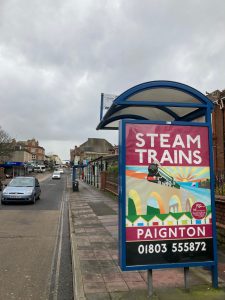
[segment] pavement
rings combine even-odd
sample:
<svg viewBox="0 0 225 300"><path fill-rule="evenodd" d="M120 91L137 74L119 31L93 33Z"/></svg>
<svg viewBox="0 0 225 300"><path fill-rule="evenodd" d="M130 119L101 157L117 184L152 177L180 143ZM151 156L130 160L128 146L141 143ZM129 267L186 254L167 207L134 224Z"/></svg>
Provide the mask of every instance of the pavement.
<svg viewBox="0 0 225 300"><path fill-rule="evenodd" d="M144 299L165 300L173 299L225 300L225 252L218 250L219 263L218 267L219 277L219 289L212 288L211 273L209 270L201 268L190 268L190 289L185 291L184 284L184 277L183 269L169 269L153 270L153 295L148 297L147 271L130 271L122 272L118 264L118 203L117 199L108 193L99 190L81 181L79 183L79 192L73 192L70 181L68 184L70 232L74 282L74 300L106 300L110 299L115 300L119 299L140 300Z"/></svg>

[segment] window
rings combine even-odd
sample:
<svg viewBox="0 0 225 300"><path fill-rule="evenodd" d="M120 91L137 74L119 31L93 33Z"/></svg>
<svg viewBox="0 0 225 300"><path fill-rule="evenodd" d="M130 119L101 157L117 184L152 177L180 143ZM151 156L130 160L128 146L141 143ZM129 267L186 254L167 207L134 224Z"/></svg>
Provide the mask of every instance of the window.
<svg viewBox="0 0 225 300"><path fill-rule="evenodd" d="M182 220L182 225L187 225L188 223L188 221L186 220Z"/></svg>
<svg viewBox="0 0 225 300"><path fill-rule="evenodd" d="M168 221L167 224L169 226L174 224L174 222L172 221Z"/></svg>
<svg viewBox="0 0 225 300"><path fill-rule="evenodd" d="M144 223L142 222L138 222L137 226L144 226Z"/></svg>
<svg viewBox="0 0 225 300"><path fill-rule="evenodd" d="M34 186L34 182L33 178L18 178L20 177L16 178L12 179L12 180L9 184L8 186L13 187L32 187Z"/></svg>

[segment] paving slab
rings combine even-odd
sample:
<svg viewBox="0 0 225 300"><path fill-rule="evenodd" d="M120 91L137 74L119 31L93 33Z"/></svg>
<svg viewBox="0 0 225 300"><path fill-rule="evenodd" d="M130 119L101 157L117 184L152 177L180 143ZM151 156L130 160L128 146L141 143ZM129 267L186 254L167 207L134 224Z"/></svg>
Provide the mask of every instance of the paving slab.
<svg viewBox="0 0 225 300"><path fill-rule="evenodd" d="M80 300L89 299L94 300L109 299L113 300L122 299L137 300L148 299L147 271L136 271L122 272L118 264L118 202L107 194L81 181L79 187L79 192L72 192L72 188L68 184L70 225L74 278L74 300ZM210 299L220 300L225 299L225 255L220 254L219 259L219 279L220 289L211 289L211 275L209 271L202 268L190 268L190 291L184 290L184 273L182 268L174 269L153 270L153 284L154 292L150 299L165 300L175 299L206 300Z"/></svg>

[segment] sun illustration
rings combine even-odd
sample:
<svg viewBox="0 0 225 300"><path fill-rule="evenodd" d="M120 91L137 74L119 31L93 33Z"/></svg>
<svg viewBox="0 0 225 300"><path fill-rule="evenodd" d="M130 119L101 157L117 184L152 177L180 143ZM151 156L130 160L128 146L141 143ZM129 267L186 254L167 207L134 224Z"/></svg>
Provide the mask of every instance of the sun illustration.
<svg viewBox="0 0 225 300"><path fill-rule="evenodd" d="M209 167L165 167L164 170L173 177L176 181L181 182L199 182L210 178L209 169Z"/></svg>

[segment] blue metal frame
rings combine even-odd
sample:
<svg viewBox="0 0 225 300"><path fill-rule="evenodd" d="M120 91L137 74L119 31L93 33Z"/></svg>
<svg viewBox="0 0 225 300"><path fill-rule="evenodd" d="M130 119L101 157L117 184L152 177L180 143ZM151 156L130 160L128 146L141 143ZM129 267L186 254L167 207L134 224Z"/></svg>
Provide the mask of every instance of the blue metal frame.
<svg viewBox="0 0 225 300"><path fill-rule="evenodd" d="M119 130L119 147L120 151L119 160L119 181L120 185L119 192L119 241L120 245L119 250L120 266L123 271L142 270L151 269L170 268L174 268L195 267L199 266L210 267L212 272L213 287L218 287L217 250L216 226L215 203L214 186L213 163L212 139L211 118L211 113L210 109L207 109L206 122L199 123L179 122L169 122L172 125L183 126L207 127L209 134L209 151L210 173L211 204L212 210L213 243L213 252L214 260L202 262L184 263L159 264L153 265L131 266L126 266L126 250L125 246L126 240L126 226L125 222L126 218L126 178L125 174L126 162L126 124L152 124L169 125L168 122L162 122L163 121L155 122L151 121L121 120Z"/></svg>
<svg viewBox="0 0 225 300"><path fill-rule="evenodd" d="M125 202L120 200L125 199L126 195L125 190L124 186L126 185L125 180L125 175L124 177L125 171L125 153L126 145L125 141L126 141L125 137L123 133L125 132L125 123L121 121L120 123L119 134L119 154L120 152L119 159L119 217L118 215L119 219L118 225L119 223L118 230L119 244L122 245L124 239L125 233L125 220L124 216L125 208ZM125 248L123 247L119 247L119 261L121 266L124 266L124 262L123 258L125 257Z"/></svg>
<svg viewBox="0 0 225 300"><path fill-rule="evenodd" d="M118 97L114 100L115 105L118 104L122 104L125 99L132 96L133 95L145 90L156 88L169 88L176 89L189 94L200 101L202 104L211 105L209 104L210 102L212 107L213 106L211 102L207 97L197 90L192 87L189 86L178 82L168 81L152 81L150 82L142 83L131 88L123 93ZM165 102L165 104L167 107L169 103ZM188 104L193 104L191 103L185 103L186 107L187 105Z"/></svg>
<svg viewBox="0 0 225 300"><path fill-rule="evenodd" d="M212 271L213 286L218 287L217 252L217 244L216 235L214 181L213 154L213 147L211 121L211 113L213 110L213 104L207 97L197 90L187 85L181 83L170 81L152 81L139 84L129 89L116 98L111 106L103 117L103 94L101 94L101 99L100 122L97 127L97 129L118 129L117 127L107 127L105 126L114 121L120 120L119 128L119 148L120 152L119 159L119 229L119 240L120 244L119 251L119 259L122 270L140 270L164 268L191 267L201 266L210 267ZM126 147L125 128L127 123L144 124L167 124L186 126L195 126L208 127L210 175L211 202L212 214L213 246L213 260L211 261L187 263L177 263L137 266L126 266L126 250L124 246L125 244L126 230L126 221L125 217L126 213L126 202L123 200L126 199L126 179L125 175L126 161ZM146 90L157 89L162 88L173 89L190 95L196 99L197 103L185 102L174 102L172 101L166 102L162 100L158 101L155 99L149 99L149 101L135 101L135 95ZM128 107L153 107L163 111L173 118L173 122L170 122L169 117L167 121L157 120L158 121L147 120L143 116L124 112L119 116L115 116L116 112ZM170 109L170 107L197 108L193 111L182 116L179 116ZM193 121L200 117L205 117L204 121L198 123ZM134 101L128 100L133 95Z"/></svg>
<svg viewBox="0 0 225 300"><path fill-rule="evenodd" d="M212 216L213 242L213 246L214 264L212 267L212 277L213 285L214 287L218 287L218 263L217 248L217 244L216 223L216 218L215 197L215 189L214 191L215 183L214 169L213 152L213 139L212 135L211 116L211 112L208 107L207 111L206 120L206 124L208 124L209 131L208 129L209 136L208 139L209 143L209 147L210 169L210 180L211 186L210 184L211 192L211 198Z"/></svg>

